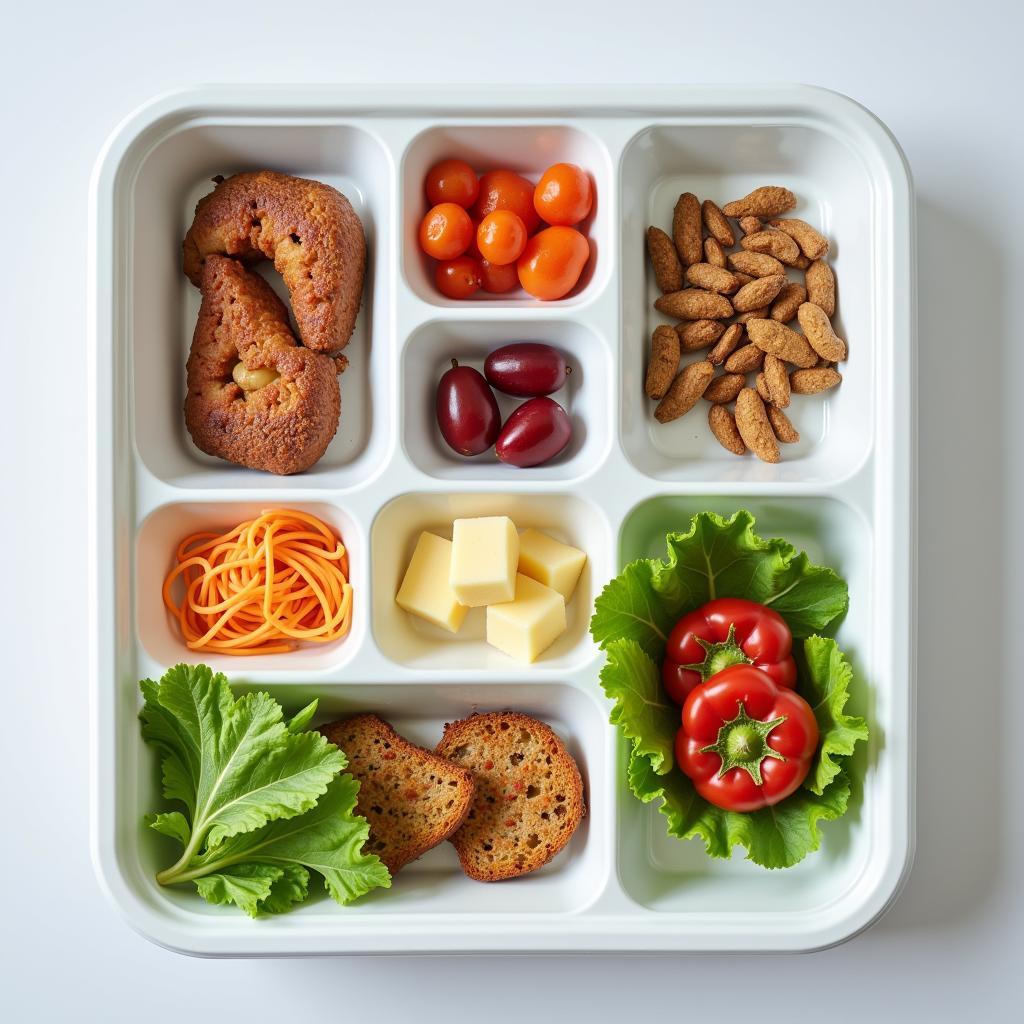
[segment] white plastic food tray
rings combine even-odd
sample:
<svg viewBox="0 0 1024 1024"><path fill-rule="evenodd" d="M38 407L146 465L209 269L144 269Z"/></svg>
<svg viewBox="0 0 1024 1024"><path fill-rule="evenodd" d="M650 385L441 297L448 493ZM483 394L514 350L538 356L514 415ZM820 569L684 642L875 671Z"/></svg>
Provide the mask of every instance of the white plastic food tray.
<svg viewBox="0 0 1024 1024"><path fill-rule="evenodd" d="M365 88L325 87L210 87L160 98L120 126L101 155L92 186L92 296L93 852L101 882L134 928L166 947L212 955L475 951L803 951L839 942L873 922L896 895L912 856L914 628L914 206L907 167L895 142L876 119L845 97L807 87ZM139 738L137 681L181 660L193 661L160 606L160 584L176 541L197 526L230 525L260 508L279 504L311 509L339 528L350 550L355 606L352 633L334 646L257 659L205 658L235 680L266 687L291 710L317 695L324 715L375 708L413 740L433 746L444 723L478 709L516 708L549 721L566 739L585 777L589 813L566 851L538 874L486 886L464 877L447 843L401 872L393 886L344 909L323 897L281 917L258 920L204 903L185 887L161 889L152 877L170 851L141 818L161 806L156 756ZM784 536L850 581L850 611L838 634L857 671L856 707L872 724L862 777L846 818L824 825L823 848L787 872L707 858L700 843L668 839L661 816L629 795L624 776L626 751L597 682L603 658L586 633L594 596L623 564L641 555L662 555L666 531L686 528L692 512L752 510L762 536ZM342 188L364 221L370 256L367 291L342 384L342 427L320 464L302 476L281 479L207 459L190 446L182 421L184 364L199 298L179 269L180 240L212 175L266 167L316 178ZM802 200L797 212L830 236L839 292L839 325L851 348L840 389L793 405L802 440L775 466L725 453L710 436L701 410L664 428L654 422L642 383L655 292L642 245L648 223L669 226L675 197L684 190L724 203L763 183L785 184ZM451 303L433 292L415 242L425 170L442 156L463 156L479 168L511 166L533 176L558 159L580 163L595 177L597 200L589 232L595 254L574 297L547 305L521 297ZM586 549L591 558L569 611L568 631L538 663L523 667L486 646L476 615L455 640L421 627L394 606L393 596L419 530L448 528L454 517L501 512ZM540 338L566 350L576 370L565 393L576 432L570 449L555 465L518 471L487 458L464 461L443 448L431 419L433 388L451 357L473 362L501 342Z"/></svg>

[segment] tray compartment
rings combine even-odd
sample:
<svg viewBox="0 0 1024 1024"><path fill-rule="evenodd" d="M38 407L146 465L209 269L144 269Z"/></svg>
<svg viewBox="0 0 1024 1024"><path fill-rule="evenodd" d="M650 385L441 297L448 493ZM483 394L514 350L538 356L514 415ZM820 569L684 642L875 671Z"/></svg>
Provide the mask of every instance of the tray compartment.
<svg viewBox="0 0 1024 1024"><path fill-rule="evenodd" d="M591 504L570 494L482 493L408 493L393 500L380 511L371 531L371 562L373 574L373 634L383 655L407 668L461 672L471 671L520 676L536 671L575 670L594 662L597 652L589 637L588 626L596 591L611 574L611 531L602 513ZM520 664L485 642L485 608L471 608L458 634L452 635L401 610L394 600L419 535L425 530L450 538L454 518L507 514L520 530L532 526L586 552L589 557L573 596L566 608L567 631L531 665Z"/></svg>
<svg viewBox="0 0 1024 1024"><path fill-rule="evenodd" d="M872 281L873 268L879 267L883 238L875 219L875 184L862 157L840 138L820 128L794 124L749 125L657 124L643 130L626 146L621 165L621 247L622 315L621 420L622 444L630 461L645 475L668 481L717 479L742 481L833 482L851 475L868 457L874 441L873 423L875 347L882 342L877 291ZM723 205L762 184L782 184L794 191L800 203L792 213L819 228L831 240L829 259L837 278L836 331L849 342L850 358L839 367L844 379L839 387L821 395L795 396L787 413L802 435L799 444L784 446L782 462L769 467L753 458L740 459L724 451L707 429L707 402L673 423L662 425L653 420L654 404L644 395L643 382L654 327L675 322L652 309L658 292L645 248L645 229L652 224L670 232L674 204L684 190ZM684 354L684 363L703 359L703 352Z"/></svg>
<svg viewBox="0 0 1024 1024"><path fill-rule="evenodd" d="M400 372L401 441L408 456L419 469L436 478L455 481L493 480L501 486L511 487L536 480L562 480L580 477L597 469L606 457L611 442L608 410L613 400L611 354L607 341L582 322L559 320L433 320L416 330L406 344ZM568 448L549 464L521 470L498 462L493 450L471 459L457 455L443 442L435 419L436 385L454 359L482 371L487 354L500 346L515 341L545 342L562 351L573 369L561 390L549 396L569 412L574 432ZM495 391L503 422L524 399L510 397Z"/></svg>
<svg viewBox="0 0 1024 1024"><path fill-rule="evenodd" d="M371 916L431 913L484 915L497 913L522 914L578 911L594 900L609 881L610 861L600 837L607 829L610 805L600 785L591 785L590 779L600 780L612 745L604 723L603 709L592 697L570 686L556 683L442 684L430 687L429 693L416 684L347 684L301 682L268 686L233 681L237 692L267 689L291 713L315 697L320 701L315 726L349 714L370 711L383 716L406 738L431 750L441 738L445 724L478 711L517 709L547 722L559 734L578 763L584 783L588 811L566 849L538 872L498 885L482 884L464 876L452 845L443 843L400 871L390 890L374 893L347 907L339 907L314 885L310 901L282 918L263 918L260 928L295 928L311 918L332 922L342 928ZM208 905L188 886L161 888L154 880L155 871L176 858L175 843L143 826L142 815L163 807L157 757L139 738L137 724L128 720L125 740L145 766L126 812L135 848L131 873L147 899L186 916L203 916L199 926L208 929L226 920L223 909Z"/></svg>
<svg viewBox="0 0 1024 1024"><path fill-rule="evenodd" d="M744 860L739 847L729 862L708 858L699 840L682 841L667 835L665 820L653 804L644 805L629 793L624 770L629 745L620 739L620 800L617 832L619 876L625 889L635 901L655 911L697 912L755 911L760 914L812 912L847 893L877 858L884 856L879 844L880 824L876 816L882 802L877 777L867 783L875 790L868 801L856 786L847 815L837 821L822 823L822 847L790 870L770 872ZM665 557L665 534L687 527L692 515L705 509L727 515L742 507L755 514L757 532L764 537L782 536L809 555L813 563L829 565L846 578L850 588L851 607L836 637L854 666L855 678L849 711L867 716L872 729L869 743L857 755L863 765L876 759L886 730L876 714L870 694L888 682L866 667L874 664L866 638L871 636L871 611L876 583L872 571L872 533L865 519L848 504L828 497L664 496L644 500L626 518L620 536L620 558L623 564L639 557Z"/></svg>
<svg viewBox="0 0 1024 1024"><path fill-rule="evenodd" d="M364 642L367 630L368 586L367 542L356 515L336 504L285 500L279 503L275 501L177 502L163 505L152 512L139 527L135 548L136 582L136 625L138 642L158 665L168 666L183 662L203 662L229 675L258 672L270 677L340 670L352 660ZM334 529L345 545L349 556L349 579L353 587L352 627L346 636L326 644L306 644L286 654L241 657L187 649L179 628L162 601L162 583L174 564L174 556L180 541L194 532L227 530L277 504L315 515Z"/></svg>
<svg viewBox="0 0 1024 1024"><path fill-rule="evenodd" d="M452 123L426 129L412 140L403 158L400 169L402 262L406 283L420 299L437 306L473 311L475 303L506 307L546 309L580 305L602 290L611 278L614 259L612 240L614 214L612 166L607 150L598 139L583 128L556 122L528 123ZM433 262L420 251L417 235L420 222L428 208L423 185L427 171L438 161L450 158L465 159L478 173L500 169L514 170L536 183L542 173L554 162L571 162L583 167L591 176L595 189L594 207L586 220L577 227L590 239L591 255L574 290L565 298L554 302L540 302L521 290L498 296L481 291L471 300L451 300L438 293L432 278Z"/></svg>
<svg viewBox="0 0 1024 1024"><path fill-rule="evenodd" d="M212 175L268 168L322 180L344 192L362 220L368 243L367 284L356 328L345 352L351 364L341 378L342 413L338 432L324 456L303 478L329 487L347 487L364 477L390 447L391 356L386 342L389 320L388 294L392 164L386 149L367 131L351 125L208 125L200 121L164 138L142 161L135 187L131 233L133 267L130 324L135 439L140 459L154 476L178 487L236 489L254 486L287 489L287 480L235 466L204 454L193 445L184 425L185 366L200 305L200 293L181 272L180 242L191 223L196 202L213 189ZM269 260L256 266L287 304L287 291Z"/></svg>

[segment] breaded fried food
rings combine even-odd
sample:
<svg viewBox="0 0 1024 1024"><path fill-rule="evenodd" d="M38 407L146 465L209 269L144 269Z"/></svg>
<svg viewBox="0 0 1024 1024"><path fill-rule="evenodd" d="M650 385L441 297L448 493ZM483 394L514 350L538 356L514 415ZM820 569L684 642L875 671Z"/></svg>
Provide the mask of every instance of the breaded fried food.
<svg viewBox="0 0 1024 1024"><path fill-rule="evenodd" d="M200 285L203 297L187 365L187 393L184 408L186 424L194 443L205 453L251 468L284 475L300 472L312 466L323 454L337 429L340 413L340 394L336 363L331 357L298 346L289 326L287 309L270 287L257 273L247 271L238 261L210 254L202 266Z"/></svg>
<svg viewBox="0 0 1024 1024"><path fill-rule="evenodd" d="M201 286L204 261L212 254L234 256L248 263L271 258L289 290L293 314L303 344L314 352L337 353L348 343L360 308L367 251L361 222L346 197L335 189L319 182L270 171L236 174L219 182L213 192L200 199L183 245L183 269L194 285Z"/></svg>

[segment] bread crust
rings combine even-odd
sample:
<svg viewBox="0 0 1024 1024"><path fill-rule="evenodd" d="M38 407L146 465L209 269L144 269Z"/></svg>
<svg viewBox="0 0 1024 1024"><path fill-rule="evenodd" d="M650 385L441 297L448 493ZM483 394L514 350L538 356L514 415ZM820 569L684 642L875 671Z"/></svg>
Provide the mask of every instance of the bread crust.
<svg viewBox="0 0 1024 1024"><path fill-rule="evenodd" d="M201 285L203 263L212 254L234 256L248 263L270 258L287 285L299 334L305 347L320 353L337 353L349 342L360 306L365 273L366 247L362 224L347 198L335 189L320 182L266 170L234 175L220 181L213 192L200 199L183 244L183 270L194 285Z"/></svg>
<svg viewBox="0 0 1024 1024"><path fill-rule="evenodd" d="M335 362L328 356L297 346L289 327L287 309L266 282L234 260L211 254L203 263L200 280L203 298L187 364L187 392L184 407L186 426L196 446L204 452L247 467L284 475L308 469L322 456L337 430L340 414L340 395ZM278 379L254 391L246 392L232 380L232 370L239 361L252 370L264 367L278 372Z"/></svg>
<svg viewBox="0 0 1024 1024"><path fill-rule="evenodd" d="M481 881L497 881L527 874L545 865L566 846L585 814L584 788L579 769L559 737L547 724L517 712L506 711L474 715L447 725L436 752L474 771L477 792L465 824L451 837L466 875Z"/></svg>
<svg viewBox="0 0 1024 1024"><path fill-rule="evenodd" d="M373 714L360 714L324 725L318 731L342 750L348 759L348 771L361 783L355 812L367 818L371 830L364 850L378 856L393 876L406 865L450 837L464 822L472 806L475 784L472 772L403 738L384 720Z"/></svg>

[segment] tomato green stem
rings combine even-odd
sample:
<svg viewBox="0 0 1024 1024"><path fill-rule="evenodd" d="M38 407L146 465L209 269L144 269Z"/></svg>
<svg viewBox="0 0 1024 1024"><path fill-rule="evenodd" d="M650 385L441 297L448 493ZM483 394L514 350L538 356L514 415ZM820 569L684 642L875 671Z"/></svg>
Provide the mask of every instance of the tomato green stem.
<svg viewBox="0 0 1024 1024"><path fill-rule="evenodd" d="M786 761L786 757L767 744L767 738L772 730L786 721L786 715L767 721L752 719L747 715L744 705L740 700L737 716L720 727L716 742L701 748L700 753L717 753L722 761L718 775L719 779L734 767L747 771L755 785L762 785L761 763L768 757Z"/></svg>
<svg viewBox="0 0 1024 1024"><path fill-rule="evenodd" d="M702 681L706 681L714 675L733 665L740 664L753 664L753 660L743 650L735 640L735 624L731 624L725 641L720 643L712 643L699 637L693 637L705 652L705 658L702 662L685 665L685 669L692 670L700 673Z"/></svg>

